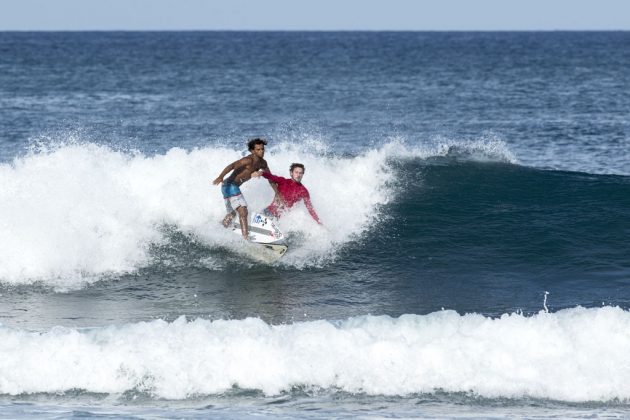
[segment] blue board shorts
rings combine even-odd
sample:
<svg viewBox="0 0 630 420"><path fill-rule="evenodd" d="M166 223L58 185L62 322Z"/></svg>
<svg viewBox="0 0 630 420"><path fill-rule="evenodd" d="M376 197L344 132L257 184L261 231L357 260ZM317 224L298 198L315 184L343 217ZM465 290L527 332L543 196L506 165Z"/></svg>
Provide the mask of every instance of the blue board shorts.
<svg viewBox="0 0 630 420"><path fill-rule="evenodd" d="M226 210L229 214L235 212L240 206L247 207L247 204L243 195L242 194L238 185L231 183L223 182L221 189L224 199Z"/></svg>

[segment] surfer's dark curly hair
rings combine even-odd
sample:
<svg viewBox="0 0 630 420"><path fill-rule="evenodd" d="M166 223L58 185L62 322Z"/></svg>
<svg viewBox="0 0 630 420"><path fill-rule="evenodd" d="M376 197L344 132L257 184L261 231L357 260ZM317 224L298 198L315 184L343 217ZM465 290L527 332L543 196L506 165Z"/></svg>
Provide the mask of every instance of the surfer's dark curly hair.
<svg viewBox="0 0 630 420"><path fill-rule="evenodd" d="M250 151L254 150L255 146L256 145L260 144L265 145L267 145L267 141L265 139L261 138L255 138L250 140L249 140L247 144L248 146L248 150Z"/></svg>
<svg viewBox="0 0 630 420"><path fill-rule="evenodd" d="M303 164L299 163L292 163L290 167L290 172L291 172L297 167L301 168L304 172L305 170L305 168Z"/></svg>

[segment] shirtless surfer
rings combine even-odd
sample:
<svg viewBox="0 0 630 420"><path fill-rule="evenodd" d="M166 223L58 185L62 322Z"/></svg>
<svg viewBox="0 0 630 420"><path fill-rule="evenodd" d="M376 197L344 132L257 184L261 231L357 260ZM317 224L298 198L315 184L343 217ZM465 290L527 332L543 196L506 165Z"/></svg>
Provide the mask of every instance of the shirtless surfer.
<svg viewBox="0 0 630 420"><path fill-rule="evenodd" d="M228 165L213 182L214 185L222 184L221 190L224 198L227 214L223 220L223 225L227 228L238 211L243 239L248 239L248 215L247 204L239 188L243 183L247 181L252 177L252 173L258 173L258 171L269 172L267 162L263 159L265 151L266 140L260 138L256 138L248 141L248 149L251 154ZM227 179L223 179L229 171L233 171Z"/></svg>
<svg viewBox="0 0 630 420"><path fill-rule="evenodd" d="M311 216L317 223L322 224L310 201L310 196L306 187L301 183L305 170L304 164L299 163L293 163L290 167L290 179L273 175L268 171L253 173L252 177L262 176L270 182L276 194L273 202L262 211L266 216L279 218L284 211L294 206L298 201L303 200L305 205Z"/></svg>

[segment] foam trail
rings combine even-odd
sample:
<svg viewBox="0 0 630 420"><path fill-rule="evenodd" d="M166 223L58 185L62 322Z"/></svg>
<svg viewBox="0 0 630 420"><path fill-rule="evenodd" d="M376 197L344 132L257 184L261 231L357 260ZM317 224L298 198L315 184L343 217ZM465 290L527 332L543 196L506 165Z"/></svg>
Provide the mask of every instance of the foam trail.
<svg viewBox="0 0 630 420"><path fill-rule="evenodd" d="M208 321L200 319L188 323L183 317L171 323L160 321L84 330L57 327L42 333L0 327L0 394L53 393L76 389L102 393L122 393L130 390L145 391L158 398L184 399L192 396L222 393L234 387L260 390L270 396L289 390L296 386L338 389L372 395L405 395L441 391L470 393L489 398L534 397L576 402L591 401L628 400L630 396L628 353L630 349L630 313L616 307L585 309L580 307L552 313L540 313L530 317L509 313L495 320L476 314L459 315L451 310L424 315L404 315L398 318L366 316L340 322L318 321L272 326L258 319Z"/></svg>

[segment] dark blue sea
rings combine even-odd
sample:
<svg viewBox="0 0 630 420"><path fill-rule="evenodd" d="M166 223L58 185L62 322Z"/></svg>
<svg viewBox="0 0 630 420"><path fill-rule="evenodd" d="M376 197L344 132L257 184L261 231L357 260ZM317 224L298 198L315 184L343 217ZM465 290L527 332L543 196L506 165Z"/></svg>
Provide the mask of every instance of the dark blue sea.
<svg viewBox="0 0 630 420"><path fill-rule="evenodd" d="M276 418L624 418L630 413L630 66L630 32L0 32L0 418ZM211 183L225 166L247 154L246 141L255 136L269 140L265 156L273 173L287 177L292 161L306 165L303 182L324 225L315 224L301 203L278 220L289 241L289 252L276 263L260 263L250 245L220 225L225 210L219 187ZM241 188L253 212L272 202L273 191L265 180L253 179Z"/></svg>

